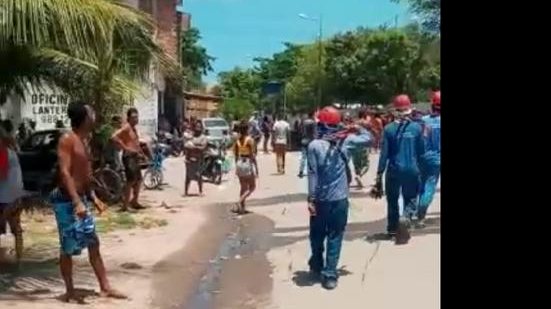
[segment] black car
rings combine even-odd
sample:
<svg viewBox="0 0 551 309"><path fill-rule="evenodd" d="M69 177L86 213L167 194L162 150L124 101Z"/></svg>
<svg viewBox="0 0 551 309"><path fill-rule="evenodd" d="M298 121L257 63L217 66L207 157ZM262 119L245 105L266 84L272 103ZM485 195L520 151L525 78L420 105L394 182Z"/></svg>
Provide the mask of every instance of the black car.
<svg viewBox="0 0 551 309"><path fill-rule="evenodd" d="M19 157L22 173L24 186L25 190L43 193L47 193L53 188L55 173L55 169L57 165L57 145L60 137L67 130L63 129L55 129L51 130L38 131L32 134L20 147Z"/></svg>

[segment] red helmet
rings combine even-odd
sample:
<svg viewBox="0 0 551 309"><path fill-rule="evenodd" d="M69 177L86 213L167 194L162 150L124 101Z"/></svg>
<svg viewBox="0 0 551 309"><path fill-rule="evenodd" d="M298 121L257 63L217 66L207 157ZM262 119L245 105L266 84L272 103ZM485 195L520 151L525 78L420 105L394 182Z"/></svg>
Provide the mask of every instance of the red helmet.
<svg viewBox="0 0 551 309"><path fill-rule="evenodd" d="M432 105L435 107L440 107L441 103L441 95L440 91L437 91L433 93L431 99Z"/></svg>
<svg viewBox="0 0 551 309"><path fill-rule="evenodd" d="M411 105L411 101L408 95L404 94L400 94L394 98L393 103L394 108L398 109L399 110L410 109L412 104Z"/></svg>
<svg viewBox="0 0 551 309"><path fill-rule="evenodd" d="M339 111L335 108L331 106L327 106L320 110L317 116L319 122L328 125L333 125L331 126L338 125L341 121L341 115Z"/></svg>

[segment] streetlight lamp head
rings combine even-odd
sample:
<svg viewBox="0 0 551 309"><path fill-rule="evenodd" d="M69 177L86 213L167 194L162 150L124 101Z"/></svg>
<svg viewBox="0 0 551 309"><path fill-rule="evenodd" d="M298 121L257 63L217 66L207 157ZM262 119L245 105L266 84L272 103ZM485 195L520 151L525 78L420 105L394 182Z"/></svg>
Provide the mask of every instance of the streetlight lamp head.
<svg viewBox="0 0 551 309"><path fill-rule="evenodd" d="M309 16L309 15L303 13L299 13L301 14L298 14L299 18L311 21L319 21L319 18Z"/></svg>

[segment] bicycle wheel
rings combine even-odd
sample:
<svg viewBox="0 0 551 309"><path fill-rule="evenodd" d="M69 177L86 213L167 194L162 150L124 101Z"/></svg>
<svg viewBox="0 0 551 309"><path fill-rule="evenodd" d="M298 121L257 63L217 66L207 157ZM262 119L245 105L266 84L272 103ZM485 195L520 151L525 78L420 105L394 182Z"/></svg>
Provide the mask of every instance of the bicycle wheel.
<svg viewBox="0 0 551 309"><path fill-rule="evenodd" d="M216 185L220 185L222 181L222 168L220 164L215 163L213 174L213 183Z"/></svg>
<svg viewBox="0 0 551 309"><path fill-rule="evenodd" d="M104 168L96 171L93 176L94 180L94 189L99 199L108 203L115 203L120 201L122 197L123 187L124 185L122 180L118 173L113 170L109 168Z"/></svg>
<svg viewBox="0 0 551 309"><path fill-rule="evenodd" d="M157 186L160 186L164 184L164 176L162 170L158 170L157 173L158 183L159 185Z"/></svg>
<svg viewBox="0 0 551 309"><path fill-rule="evenodd" d="M162 176L159 175L159 171L152 169L148 169L144 174L143 181L144 187L149 190L155 189L160 186L162 180Z"/></svg>

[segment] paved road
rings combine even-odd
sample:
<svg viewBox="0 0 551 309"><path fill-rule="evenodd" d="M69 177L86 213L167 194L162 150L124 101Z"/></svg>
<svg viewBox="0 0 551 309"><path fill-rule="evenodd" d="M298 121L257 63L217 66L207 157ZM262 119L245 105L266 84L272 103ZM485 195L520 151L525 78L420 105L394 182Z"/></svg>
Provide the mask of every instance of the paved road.
<svg viewBox="0 0 551 309"><path fill-rule="evenodd" d="M307 181L296 177L298 169L298 153L291 153L288 159L287 175L276 175L275 158L271 155L259 155L261 174L258 184L258 191L254 193L249 204L252 214L236 218L227 212L236 198L238 189L234 177L218 189L219 201L212 205L214 218L204 231L220 230L226 233L215 255L211 255L211 265L198 285L198 289L187 298L184 308L279 308L283 309L302 308L365 308L390 309L403 307L429 309L440 308L440 212L439 193L431 207L427 229L415 231L409 245L397 246L391 242L380 240L377 236L385 231L386 203L382 200L376 201L368 197L366 189L360 190L353 187L349 221L341 256L341 276L338 289L326 292L318 283L309 282L307 274L309 253L308 230L308 215L305 202ZM363 180L366 185L373 183L375 171L373 167ZM372 156L372 167L377 161L377 156Z"/></svg>
<svg viewBox="0 0 551 309"><path fill-rule="evenodd" d="M297 179L298 153L291 153L288 158L287 175L276 175L275 156L261 154L259 158L261 174L257 190L250 199L249 208L253 213L239 218L228 211L238 197L238 183L233 174L220 186L206 184L205 197L182 198L184 173L182 157L166 160L166 180L170 185L161 191L145 191L142 197L143 202L152 206L145 214L167 219L169 224L164 227L150 230L136 229L102 236L103 253L114 285L130 294L132 300L119 302L102 299L90 299L96 308L108 309L119 308L264 309L343 308L350 309L361 308L392 309L404 307L426 309L440 308L440 211L439 194L430 211L430 224L425 230L413 232L414 236L408 245L396 246L390 242L377 240L376 235L385 231L385 201L369 199L366 190L352 189L349 221L341 256L341 276L337 290L326 291L317 283L309 282L307 275L307 260L310 254L308 238L308 213L306 209L306 179ZM0 293L0 302L17 309L68 308L53 298L64 289L55 263L51 263L45 274L20 275L12 286L25 292ZM97 289L97 284L87 261L86 254L76 259L76 284L81 288ZM136 262L144 269L133 270L121 269L121 263ZM373 183L374 172L373 168L364 179L365 185ZM43 294L35 295L36 287L49 289ZM26 261L24 267L39 265L31 261ZM372 156L372 167L378 159Z"/></svg>

